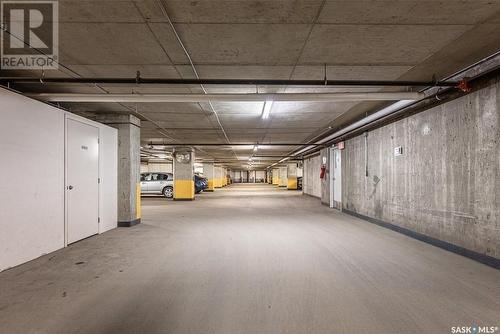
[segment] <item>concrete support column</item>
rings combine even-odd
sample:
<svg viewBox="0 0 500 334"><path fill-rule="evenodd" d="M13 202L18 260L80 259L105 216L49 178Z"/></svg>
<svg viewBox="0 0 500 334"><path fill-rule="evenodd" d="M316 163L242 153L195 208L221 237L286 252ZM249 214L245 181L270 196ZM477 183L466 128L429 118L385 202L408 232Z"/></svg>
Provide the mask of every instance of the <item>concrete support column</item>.
<svg viewBox="0 0 500 334"><path fill-rule="evenodd" d="M205 178L207 178L208 183L207 188L205 191L213 192L215 188L215 179L214 181L215 175L215 170L214 163L212 162L207 162L203 163L203 174Z"/></svg>
<svg viewBox="0 0 500 334"><path fill-rule="evenodd" d="M279 186L282 187L287 187L288 182L287 179L287 168L286 166L284 167L280 167L280 179Z"/></svg>
<svg viewBox="0 0 500 334"><path fill-rule="evenodd" d="M195 200L194 171L194 153L192 148L184 147L180 147L175 149L174 154L174 164L173 168L174 172L174 200Z"/></svg>
<svg viewBox="0 0 500 334"><path fill-rule="evenodd" d="M215 166L214 187L217 188L221 188L222 186L222 168L218 166L216 168Z"/></svg>
<svg viewBox="0 0 500 334"><path fill-rule="evenodd" d="M297 190L297 184L298 186L297 179L297 163L289 163L287 166L287 189L290 190Z"/></svg>
<svg viewBox="0 0 500 334"><path fill-rule="evenodd" d="M118 169L117 173L118 181L118 227L129 227L140 223L141 219L141 199L140 176L140 120L136 117L132 115L106 114L97 116L97 121L118 129Z"/></svg>
<svg viewBox="0 0 500 334"><path fill-rule="evenodd" d="M272 184L275 185L279 186L280 180L280 169L278 168L273 168L272 171Z"/></svg>

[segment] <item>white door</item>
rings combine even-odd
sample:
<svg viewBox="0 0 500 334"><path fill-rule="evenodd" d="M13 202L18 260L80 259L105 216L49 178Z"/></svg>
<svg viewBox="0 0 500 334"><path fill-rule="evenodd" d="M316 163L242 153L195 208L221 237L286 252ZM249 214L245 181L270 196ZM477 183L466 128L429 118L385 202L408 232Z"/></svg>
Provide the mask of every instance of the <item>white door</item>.
<svg viewBox="0 0 500 334"><path fill-rule="evenodd" d="M341 209L342 196L342 192L341 167L341 150L337 149L333 149L333 153L333 196L334 206L339 209Z"/></svg>
<svg viewBox="0 0 500 334"><path fill-rule="evenodd" d="M99 131L96 127L73 120L67 119L67 166L66 189L67 198L66 202L67 206L67 242L72 243L98 233L98 208L99 202L98 175L98 145Z"/></svg>

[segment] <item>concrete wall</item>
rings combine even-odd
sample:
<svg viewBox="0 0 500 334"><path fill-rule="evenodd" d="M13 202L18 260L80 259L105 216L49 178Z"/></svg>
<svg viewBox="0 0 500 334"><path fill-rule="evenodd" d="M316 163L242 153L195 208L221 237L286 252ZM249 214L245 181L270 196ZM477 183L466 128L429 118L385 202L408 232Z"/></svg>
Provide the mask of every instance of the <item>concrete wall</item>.
<svg viewBox="0 0 500 334"><path fill-rule="evenodd" d="M368 177L365 176L365 151L364 136L359 136L346 142L346 148L343 152L343 208L375 218L496 258L500 258L500 134L499 107L500 87L497 83L466 96L375 130L368 134ZM394 147L403 146L403 156L394 156Z"/></svg>
<svg viewBox="0 0 500 334"><path fill-rule="evenodd" d="M100 139L99 170L100 185L99 214L102 223L99 227L99 233L117 226L117 181L116 176L117 154L116 130L101 124L87 120L7 90L0 89L0 149L2 162L0 168L0 271L25 262L64 247L65 243L65 118L80 119L98 127Z"/></svg>
<svg viewBox="0 0 500 334"><path fill-rule="evenodd" d="M160 172L173 173L173 165L172 161L167 163L141 163L140 169L141 173L148 172Z"/></svg>
<svg viewBox="0 0 500 334"><path fill-rule="evenodd" d="M234 170L232 171L231 172L231 176L233 183L240 183L241 181L241 173L243 173L239 170Z"/></svg>
<svg viewBox="0 0 500 334"><path fill-rule="evenodd" d="M303 168L303 190L304 194L306 194L320 198L321 198L321 186L320 173L321 159L320 154L316 156L304 159Z"/></svg>
<svg viewBox="0 0 500 334"><path fill-rule="evenodd" d="M257 182L262 183L266 182L266 172L264 171L256 171L255 176L256 183Z"/></svg>

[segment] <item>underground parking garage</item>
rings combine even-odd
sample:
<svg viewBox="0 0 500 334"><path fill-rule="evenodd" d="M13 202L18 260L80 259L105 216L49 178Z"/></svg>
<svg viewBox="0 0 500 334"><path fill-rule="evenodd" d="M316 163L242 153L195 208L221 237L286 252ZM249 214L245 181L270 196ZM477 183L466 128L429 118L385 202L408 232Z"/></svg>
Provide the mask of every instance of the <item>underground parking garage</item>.
<svg viewBox="0 0 500 334"><path fill-rule="evenodd" d="M2 38L0 80L0 333L500 333L500 2L495 0L433 1L360 1L318 0L240 1L210 0L60 1L2 1Z"/></svg>

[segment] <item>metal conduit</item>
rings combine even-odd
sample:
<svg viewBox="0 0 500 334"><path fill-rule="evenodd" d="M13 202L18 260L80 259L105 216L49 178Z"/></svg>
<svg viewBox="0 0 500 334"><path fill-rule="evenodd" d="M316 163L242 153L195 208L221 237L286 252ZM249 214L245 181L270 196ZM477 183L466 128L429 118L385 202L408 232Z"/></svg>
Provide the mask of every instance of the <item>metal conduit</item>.
<svg viewBox="0 0 500 334"><path fill-rule="evenodd" d="M143 78L139 76L132 78L47 78L27 77L0 77L0 84L17 83L36 83L41 84L48 83L101 84L129 84L133 85L140 84L190 85L244 85L281 86L335 86L382 87L404 87L408 86L425 87L456 87L461 83L457 81L406 81L366 80L322 80L266 79L201 79L203 78L189 79L159 78Z"/></svg>

